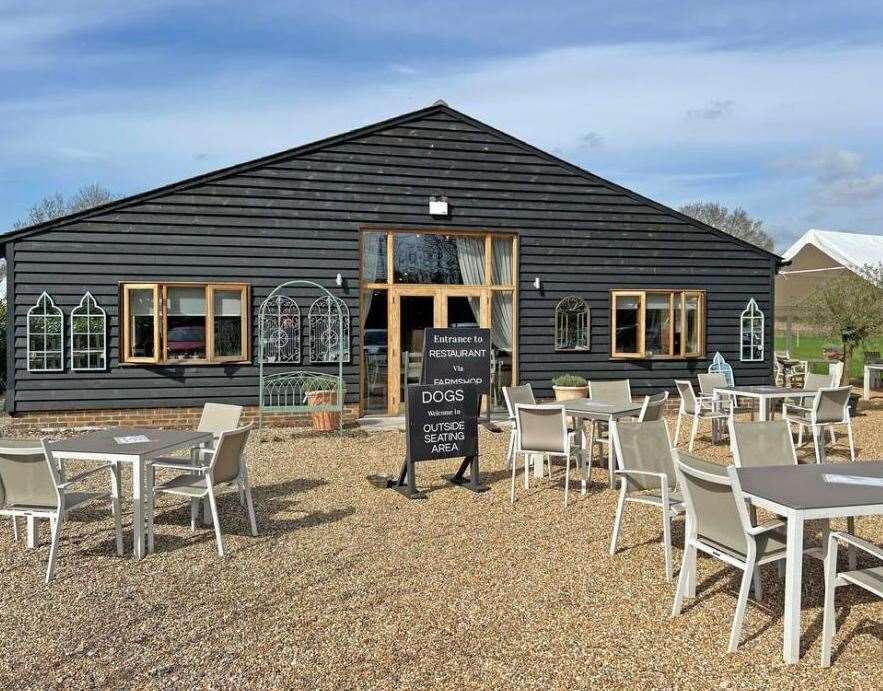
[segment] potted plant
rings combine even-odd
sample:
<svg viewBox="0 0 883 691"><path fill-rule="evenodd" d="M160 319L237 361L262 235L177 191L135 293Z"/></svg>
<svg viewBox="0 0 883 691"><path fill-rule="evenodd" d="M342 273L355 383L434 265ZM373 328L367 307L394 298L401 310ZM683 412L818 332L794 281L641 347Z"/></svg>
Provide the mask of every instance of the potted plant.
<svg viewBox="0 0 883 691"><path fill-rule="evenodd" d="M309 406L328 406L337 404L337 379L326 377L313 377L304 382L304 392ZM335 411L321 411L311 413L312 427L318 431L331 431L339 425L339 413Z"/></svg>
<svg viewBox="0 0 883 691"><path fill-rule="evenodd" d="M555 376L552 380L553 388L557 402L588 397L588 384L586 379L579 375L571 373L563 373Z"/></svg>

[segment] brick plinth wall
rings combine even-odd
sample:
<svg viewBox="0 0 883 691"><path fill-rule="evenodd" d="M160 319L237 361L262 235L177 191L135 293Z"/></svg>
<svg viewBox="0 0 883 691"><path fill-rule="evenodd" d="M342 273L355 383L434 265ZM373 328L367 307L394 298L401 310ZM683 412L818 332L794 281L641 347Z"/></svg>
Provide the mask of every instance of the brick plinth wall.
<svg viewBox="0 0 883 691"><path fill-rule="evenodd" d="M138 408L110 410L56 411L18 413L9 419L10 432L71 430L119 426L192 429L198 424L202 411L202 407L183 407L179 408ZM302 427L311 425L310 414L265 413L263 419L264 427ZM246 406L243 412L242 425L257 423L258 418L256 406ZM344 408L344 424L351 423L357 419L357 410L353 405Z"/></svg>

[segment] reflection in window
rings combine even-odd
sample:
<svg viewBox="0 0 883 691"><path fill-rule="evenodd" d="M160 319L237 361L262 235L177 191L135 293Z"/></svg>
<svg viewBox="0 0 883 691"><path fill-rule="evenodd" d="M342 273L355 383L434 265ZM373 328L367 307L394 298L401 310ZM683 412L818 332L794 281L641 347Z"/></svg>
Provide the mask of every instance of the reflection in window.
<svg viewBox="0 0 883 691"><path fill-rule="evenodd" d="M76 370L104 370L106 366L106 313L97 303L91 293L87 292L80 301L79 305L71 311L71 369Z"/></svg>
<svg viewBox="0 0 883 691"><path fill-rule="evenodd" d="M169 287L167 294L166 319L167 337L166 346L168 359L193 359L202 360L206 358L206 302L205 289L201 287Z"/></svg>
<svg viewBox="0 0 883 691"><path fill-rule="evenodd" d="M387 237L385 233L366 232L362 234L362 273L361 280L366 283L382 283L387 281Z"/></svg>
<svg viewBox="0 0 883 691"><path fill-rule="evenodd" d="M64 317L61 309L55 306L54 302L47 293L43 292L34 306L27 311L27 356L28 370L33 372L48 371L63 371L63 349Z"/></svg>
<svg viewBox="0 0 883 691"><path fill-rule="evenodd" d="M238 289L231 290L213 289L213 329L214 353L217 359L229 358L234 359L240 359L244 357L243 346L242 291Z"/></svg>
<svg viewBox="0 0 883 691"><path fill-rule="evenodd" d="M478 285L484 284L484 238L479 236L448 236L436 234L402 234L394 235L394 246L395 282L411 284Z"/></svg>
<svg viewBox="0 0 883 691"><path fill-rule="evenodd" d="M671 294L652 294L647 295L646 302L645 343L644 347L648 356L657 355L672 355L672 335Z"/></svg>
<svg viewBox="0 0 883 691"><path fill-rule="evenodd" d="M128 289L129 343L129 357L136 358L154 358L156 345L155 340L155 316L156 312L155 297L155 287L147 288L132 288Z"/></svg>
<svg viewBox="0 0 883 691"><path fill-rule="evenodd" d="M640 330L641 300L640 296L625 295L614 295L615 330L614 335L614 354L632 354L641 352L640 343Z"/></svg>
<svg viewBox="0 0 883 691"><path fill-rule="evenodd" d="M585 301L575 296L570 296L560 300L556 307L556 317L555 350L589 350L589 308Z"/></svg>

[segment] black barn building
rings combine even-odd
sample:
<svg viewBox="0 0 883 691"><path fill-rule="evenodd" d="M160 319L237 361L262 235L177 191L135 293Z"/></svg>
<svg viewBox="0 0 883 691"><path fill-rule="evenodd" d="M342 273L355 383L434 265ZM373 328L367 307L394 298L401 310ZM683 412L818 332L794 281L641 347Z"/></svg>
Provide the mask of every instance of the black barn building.
<svg viewBox="0 0 883 691"><path fill-rule="evenodd" d="M398 412L403 384L415 377L424 326L479 325L491 327L495 386L530 381L540 396L550 395L552 376L570 371L594 379L630 378L634 395L673 388L673 379L706 371L716 350L724 354L740 383L761 384L770 380L772 348L755 347L743 362L741 316L752 298L765 318L763 341L772 344L774 277L781 259L541 151L440 103L430 107L284 152L203 175L3 236L8 273L8 411L16 417L42 422L114 420L111 411L151 409L158 421L211 400L254 406L258 401L259 305L277 284L299 279L317 282L346 303L350 317L344 369L347 405L361 414ZM300 329L287 331L285 347L276 342L266 369L303 366L311 370L337 372L308 313L318 293L298 288L291 293L300 310Z"/></svg>

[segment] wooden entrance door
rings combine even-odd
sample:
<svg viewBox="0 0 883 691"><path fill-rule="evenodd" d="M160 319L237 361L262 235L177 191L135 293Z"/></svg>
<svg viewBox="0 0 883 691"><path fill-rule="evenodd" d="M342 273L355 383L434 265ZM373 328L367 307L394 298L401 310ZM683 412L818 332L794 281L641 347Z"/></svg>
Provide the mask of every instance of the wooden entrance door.
<svg viewBox="0 0 883 691"><path fill-rule="evenodd" d="M387 415L399 415L404 395L403 387L410 383L416 383L422 364L422 329L430 326L441 328L453 325L465 326L472 325L486 327L490 324L489 292L481 288L461 286L449 286L393 285L388 292L388 344ZM475 319L476 309L479 316Z"/></svg>

